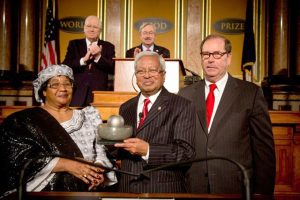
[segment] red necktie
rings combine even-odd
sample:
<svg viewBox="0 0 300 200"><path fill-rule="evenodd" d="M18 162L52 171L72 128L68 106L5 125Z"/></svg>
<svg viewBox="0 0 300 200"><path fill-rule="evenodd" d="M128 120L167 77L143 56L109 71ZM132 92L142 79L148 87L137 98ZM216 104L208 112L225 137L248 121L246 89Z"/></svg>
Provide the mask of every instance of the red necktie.
<svg viewBox="0 0 300 200"><path fill-rule="evenodd" d="M206 115L207 123L207 127L209 127L210 122L213 110L215 98L214 95L214 91L216 88L217 87L216 84L211 84L210 86L209 84L210 90L206 100Z"/></svg>
<svg viewBox="0 0 300 200"><path fill-rule="evenodd" d="M150 102L151 101L147 98L145 99L144 100L144 104L142 113L142 117L140 119L139 123L138 128L140 128L144 122L145 119L148 113L148 106Z"/></svg>

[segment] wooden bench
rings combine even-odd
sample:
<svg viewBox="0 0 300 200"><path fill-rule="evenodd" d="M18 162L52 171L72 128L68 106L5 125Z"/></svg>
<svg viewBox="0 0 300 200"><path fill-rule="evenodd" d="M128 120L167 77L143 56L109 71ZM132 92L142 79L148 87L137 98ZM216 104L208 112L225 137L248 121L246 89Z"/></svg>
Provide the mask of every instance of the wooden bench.
<svg viewBox="0 0 300 200"><path fill-rule="evenodd" d="M102 120L106 120L112 115L118 115L119 111L119 108L121 104L134 97L138 94L134 92L122 92L102 91L94 91L93 94L94 99L92 104L91 102L91 104L99 110Z"/></svg>
<svg viewBox="0 0 300 200"><path fill-rule="evenodd" d="M276 158L276 181L275 192L295 192L300 191L300 112L282 111L269 111L270 114L275 144ZM119 106L124 102L133 97L137 95L136 93L112 92L100 92L96 91L98 92L94 92L94 101L91 105L95 106L100 112L102 120L107 120L109 116L118 114L119 110ZM29 107L21 106L0 106L1 119L5 118L12 113L16 112Z"/></svg>
<svg viewBox="0 0 300 200"><path fill-rule="evenodd" d="M118 115L120 105L126 101L136 96L137 94L138 93L130 92L119 92L99 91L94 91L94 100L91 104L99 110L101 117L101 119L105 121L112 115ZM0 122L2 122L6 117L15 112L28 108L33 107L31 106L0 106Z"/></svg>

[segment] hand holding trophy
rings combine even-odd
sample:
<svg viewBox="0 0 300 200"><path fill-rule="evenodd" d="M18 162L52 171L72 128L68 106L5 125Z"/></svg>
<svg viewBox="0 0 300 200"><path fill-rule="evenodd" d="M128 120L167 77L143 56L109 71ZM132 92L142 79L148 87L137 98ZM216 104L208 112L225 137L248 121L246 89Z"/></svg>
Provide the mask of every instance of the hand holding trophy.
<svg viewBox="0 0 300 200"><path fill-rule="evenodd" d="M122 116L118 115L113 115L109 117L106 124L104 123L99 125L98 129L98 133L97 142L101 144L111 145L120 142L124 141L123 140L132 136L132 127L127 125L124 125L124 120Z"/></svg>

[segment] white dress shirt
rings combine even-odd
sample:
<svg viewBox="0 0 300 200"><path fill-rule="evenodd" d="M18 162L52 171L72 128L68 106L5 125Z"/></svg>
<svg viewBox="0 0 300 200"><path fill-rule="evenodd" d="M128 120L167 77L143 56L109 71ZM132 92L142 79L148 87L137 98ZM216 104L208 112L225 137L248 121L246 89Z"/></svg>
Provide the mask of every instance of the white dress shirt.
<svg viewBox="0 0 300 200"><path fill-rule="evenodd" d="M210 123L208 129L208 133L209 133L211 126L213 122L216 111L220 102L220 100L224 91L228 78L228 73L226 73L223 78L216 82L217 87L214 91L214 95L215 99L213 110ZM209 85L214 83L212 83L205 79L205 99L207 98L209 91Z"/></svg>
<svg viewBox="0 0 300 200"><path fill-rule="evenodd" d="M147 51L149 49L151 51L155 50L154 49L154 45L150 46L149 48L143 45L142 46L142 51Z"/></svg>

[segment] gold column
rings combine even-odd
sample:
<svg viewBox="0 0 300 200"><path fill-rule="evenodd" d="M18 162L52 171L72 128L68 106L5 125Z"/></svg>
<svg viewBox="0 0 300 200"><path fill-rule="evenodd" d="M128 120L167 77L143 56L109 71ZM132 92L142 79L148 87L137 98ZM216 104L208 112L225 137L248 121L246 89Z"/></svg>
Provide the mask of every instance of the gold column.
<svg viewBox="0 0 300 200"><path fill-rule="evenodd" d="M3 71L11 71L10 67L12 66L11 59L12 44L11 40L12 32L12 20L11 15L12 17L11 8L11 0L3 0L1 1L0 2L0 13L2 17L1 16L0 25L0 47L1 51L0 56L0 70Z"/></svg>
<svg viewBox="0 0 300 200"><path fill-rule="evenodd" d="M296 75L300 76L300 11L299 13L300 9L300 5L299 2L297 3L295 3L296 8L295 10L296 18L295 22L296 28L295 46L296 45L295 49L296 61L296 68L295 72L296 70Z"/></svg>
<svg viewBox="0 0 300 200"><path fill-rule="evenodd" d="M121 18L122 20L121 13L121 1L119 0L106 0L106 6L107 4L106 11L106 20L104 29L106 33L105 36L106 34L105 40L109 41L115 45L116 58L117 57L121 57L121 46L120 48L121 40Z"/></svg>
<svg viewBox="0 0 300 200"><path fill-rule="evenodd" d="M300 74L299 51L300 53L299 34L299 11L297 1L291 0L274 0L272 1L268 1L269 20L268 21L267 34L269 41L267 41L268 47L269 69L268 73L269 77L266 78L262 84L265 96L268 101L269 107L270 109L279 110L299 111L300 105L299 99L300 95L299 78L296 76Z"/></svg>
<svg viewBox="0 0 300 200"><path fill-rule="evenodd" d="M271 44L270 49L270 75L288 75L289 71L289 59L288 42L289 44L288 37L289 32L288 25L288 0L274 0L272 3L274 7L272 8L270 18L270 40Z"/></svg>
<svg viewBox="0 0 300 200"><path fill-rule="evenodd" d="M21 0L20 3L20 45L19 43L20 49L19 48L20 55L19 68L19 72L23 71L27 71L34 72L34 68L35 38L35 27L34 4L34 0Z"/></svg>
<svg viewBox="0 0 300 200"><path fill-rule="evenodd" d="M202 2L198 0L191 0L189 1L188 2L188 6L187 27L187 35L186 46L188 47L186 51L186 68L187 68L200 75L202 75L202 71L200 63L201 63L200 51L201 37L201 32L205 31L201 30L202 26L203 6Z"/></svg>

